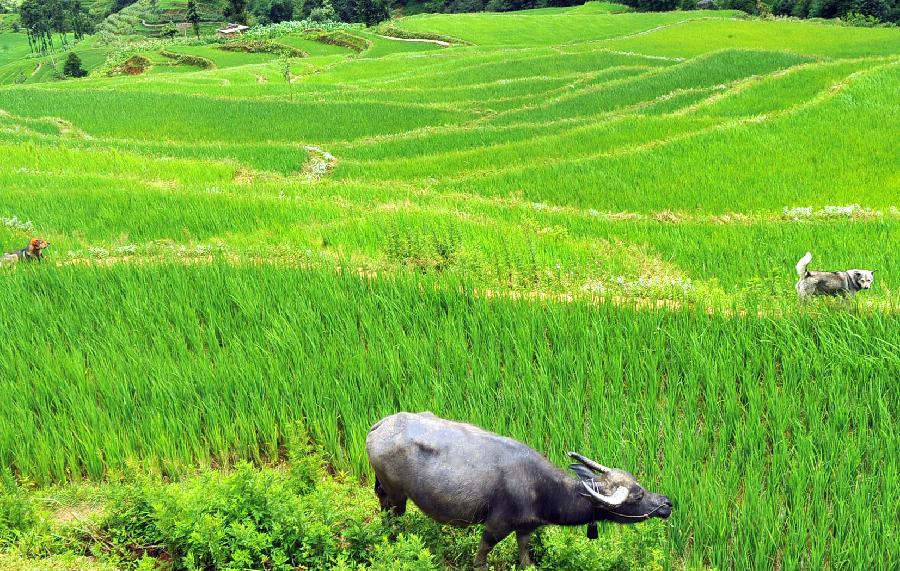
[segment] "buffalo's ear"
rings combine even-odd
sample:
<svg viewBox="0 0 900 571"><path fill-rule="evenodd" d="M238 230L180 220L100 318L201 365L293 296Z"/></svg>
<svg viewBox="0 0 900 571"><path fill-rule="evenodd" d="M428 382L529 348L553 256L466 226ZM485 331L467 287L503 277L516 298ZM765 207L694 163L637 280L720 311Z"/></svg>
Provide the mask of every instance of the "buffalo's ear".
<svg viewBox="0 0 900 571"><path fill-rule="evenodd" d="M582 481L591 481L597 476L594 472L585 466L581 464L572 464L568 467L575 472Z"/></svg>
<svg viewBox="0 0 900 571"><path fill-rule="evenodd" d="M598 530L596 522L590 522L587 527L587 538L593 540L598 539Z"/></svg>

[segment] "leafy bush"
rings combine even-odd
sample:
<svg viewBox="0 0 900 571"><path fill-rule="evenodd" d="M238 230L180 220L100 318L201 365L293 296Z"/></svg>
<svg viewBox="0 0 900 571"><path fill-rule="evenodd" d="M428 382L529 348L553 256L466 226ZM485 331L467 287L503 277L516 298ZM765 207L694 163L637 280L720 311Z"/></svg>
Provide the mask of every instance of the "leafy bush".
<svg viewBox="0 0 900 571"><path fill-rule="evenodd" d="M320 463L301 463L299 470L257 470L243 463L229 474L210 472L180 484L170 485L146 482L121 488L109 504L106 515L99 527L99 536L106 539L101 543L115 546L113 555L133 567L146 555L171 557L177 565L189 569L293 569L297 567L315 569L388 569L394 563L402 569L432 569L437 567L422 538L413 534L401 534L396 541L388 541L389 530L378 517L371 517L377 508L374 495L343 478L331 479L318 472L314 487L309 487L309 469L321 470Z"/></svg>

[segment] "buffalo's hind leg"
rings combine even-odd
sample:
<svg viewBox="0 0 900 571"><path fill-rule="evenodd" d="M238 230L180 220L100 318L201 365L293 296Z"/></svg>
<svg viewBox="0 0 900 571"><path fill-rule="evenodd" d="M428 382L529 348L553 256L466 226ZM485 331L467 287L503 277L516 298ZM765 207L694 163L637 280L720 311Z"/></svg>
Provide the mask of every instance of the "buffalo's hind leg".
<svg viewBox="0 0 900 571"><path fill-rule="evenodd" d="M406 496L392 494L388 492L380 481L376 475L375 482L375 492L379 500L382 511L390 512L395 515L401 516L405 513L407 501Z"/></svg>
<svg viewBox="0 0 900 571"><path fill-rule="evenodd" d="M487 556L494 546L508 535L512 531L508 529L499 530L486 527L482 536L480 547L474 562L475 569L482 569L487 567Z"/></svg>

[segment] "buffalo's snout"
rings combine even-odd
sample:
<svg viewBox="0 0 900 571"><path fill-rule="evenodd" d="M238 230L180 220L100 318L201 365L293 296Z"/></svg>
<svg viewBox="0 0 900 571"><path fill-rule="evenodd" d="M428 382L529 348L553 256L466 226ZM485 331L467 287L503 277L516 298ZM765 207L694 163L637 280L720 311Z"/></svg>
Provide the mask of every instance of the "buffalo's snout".
<svg viewBox="0 0 900 571"><path fill-rule="evenodd" d="M658 504L658 508L655 513L660 517L664 519L668 518L671 514L674 507L673 503L668 497L664 496L659 496L660 503Z"/></svg>

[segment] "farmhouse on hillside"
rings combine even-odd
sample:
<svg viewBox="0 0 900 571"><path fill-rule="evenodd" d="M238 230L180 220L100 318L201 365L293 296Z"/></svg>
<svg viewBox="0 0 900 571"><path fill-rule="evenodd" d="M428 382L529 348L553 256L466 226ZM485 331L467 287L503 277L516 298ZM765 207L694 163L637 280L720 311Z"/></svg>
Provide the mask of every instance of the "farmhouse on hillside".
<svg viewBox="0 0 900 571"><path fill-rule="evenodd" d="M236 35L240 35L250 28L244 25L239 24L235 24L229 23L226 27L217 30L218 34L223 37L228 37Z"/></svg>

